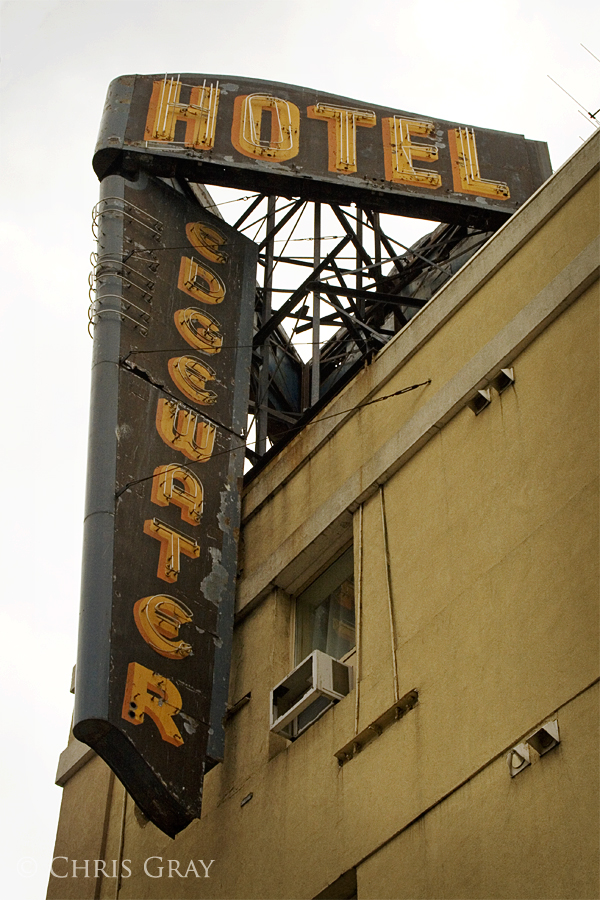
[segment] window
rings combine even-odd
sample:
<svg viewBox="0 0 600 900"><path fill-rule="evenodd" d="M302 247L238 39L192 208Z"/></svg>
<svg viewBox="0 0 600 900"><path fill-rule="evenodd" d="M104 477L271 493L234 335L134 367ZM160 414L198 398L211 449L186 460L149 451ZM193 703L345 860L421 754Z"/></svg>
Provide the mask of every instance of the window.
<svg viewBox="0 0 600 900"><path fill-rule="evenodd" d="M296 599L296 663L300 662L314 650L320 650L337 659L341 659L355 647L355 627L353 550L351 546L305 590Z"/></svg>

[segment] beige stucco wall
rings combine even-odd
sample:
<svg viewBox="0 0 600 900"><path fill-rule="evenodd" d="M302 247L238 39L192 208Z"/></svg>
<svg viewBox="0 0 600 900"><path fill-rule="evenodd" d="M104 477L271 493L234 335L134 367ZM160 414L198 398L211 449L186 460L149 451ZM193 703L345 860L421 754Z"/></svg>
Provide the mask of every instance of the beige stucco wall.
<svg viewBox="0 0 600 900"><path fill-rule="evenodd" d="M559 900L569 897L594 899L598 896L597 879L598 836L596 828L584 827L597 819L598 763L598 687L575 698L557 711L562 731L561 745L519 776L507 780L506 758L498 756L451 795L365 861L358 869L358 896L366 900L386 898L457 898L471 900L499 898Z"/></svg>
<svg viewBox="0 0 600 900"><path fill-rule="evenodd" d="M172 842L140 816L97 758L66 782L56 854L76 858L128 859L132 874L119 885L118 897L311 898L356 866L359 898L593 898L598 896L597 822L598 534L598 249L598 135L552 179L322 413L322 420L306 428L248 487L244 502L243 553L229 701L252 696L227 725L225 761L206 777L202 816ZM354 533L356 549L361 519L363 555L359 701L354 690L292 745L268 732L269 690L293 667L292 597ZM419 704L341 767L334 754L362 730L394 702L393 669L379 485L383 485L387 517L399 694L418 689ZM559 720L561 744L511 780L506 759L508 750L553 717ZM184 872L190 860L213 861L209 878L149 878L143 871L144 859L178 859ZM116 897L115 880L51 879L49 897ZM513 365L516 382L476 417L467 404L477 389L487 385L502 365ZM429 378L430 386L332 419L324 417Z"/></svg>

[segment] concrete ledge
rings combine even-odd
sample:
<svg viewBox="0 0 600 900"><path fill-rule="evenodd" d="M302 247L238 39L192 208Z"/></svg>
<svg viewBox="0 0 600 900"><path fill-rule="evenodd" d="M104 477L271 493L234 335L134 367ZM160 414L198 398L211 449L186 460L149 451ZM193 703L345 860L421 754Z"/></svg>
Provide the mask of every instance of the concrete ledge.
<svg viewBox="0 0 600 900"><path fill-rule="evenodd" d="M90 759L96 755L94 751L88 746L73 738L64 751L60 754L57 771L55 779L55 783L62 787L69 781L72 776L84 766Z"/></svg>
<svg viewBox="0 0 600 900"><path fill-rule="evenodd" d="M238 615L247 606L252 609L269 586L275 585L294 592L294 584L306 558L324 537L336 528L336 523L345 529L348 516L372 495L469 402L478 390L487 386L503 367L507 367L537 336L593 283L598 279L600 272L600 239L596 238L451 379L389 440L330 497L253 572L243 578L239 584L237 602Z"/></svg>

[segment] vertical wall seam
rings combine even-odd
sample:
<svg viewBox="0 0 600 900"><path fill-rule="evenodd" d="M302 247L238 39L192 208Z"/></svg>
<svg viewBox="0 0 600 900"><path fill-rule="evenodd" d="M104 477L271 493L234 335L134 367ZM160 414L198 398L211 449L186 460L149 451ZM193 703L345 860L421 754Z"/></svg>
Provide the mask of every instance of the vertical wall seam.
<svg viewBox="0 0 600 900"><path fill-rule="evenodd" d="M126 813L128 791L123 786L123 797L121 821L120 834L118 852L118 865L116 885L115 896L115 900L118 900L119 896L122 879L121 870L122 866L125 835Z"/></svg>
<svg viewBox="0 0 600 900"><path fill-rule="evenodd" d="M105 861L106 854L107 842L110 820L110 815L112 804L112 798L114 790L115 778L114 771L110 770L104 814L103 826L100 850L99 858ZM94 900L99 900L101 894L102 884L104 880L103 872L100 877L96 879L94 894Z"/></svg>
<svg viewBox="0 0 600 900"><path fill-rule="evenodd" d="M356 601L356 644L355 701L354 734L358 735L360 693L362 636L361 631L362 603L363 569L363 503L358 508L358 563Z"/></svg>
<svg viewBox="0 0 600 900"><path fill-rule="evenodd" d="M399 698L398 669L397 664L396 639L392 590L387 527L385 510L384 489L383 485L379 485L379 490L381 510L386 576L386 581L390 630L392 663L393 673L394 702L398 702Z"/></svg>

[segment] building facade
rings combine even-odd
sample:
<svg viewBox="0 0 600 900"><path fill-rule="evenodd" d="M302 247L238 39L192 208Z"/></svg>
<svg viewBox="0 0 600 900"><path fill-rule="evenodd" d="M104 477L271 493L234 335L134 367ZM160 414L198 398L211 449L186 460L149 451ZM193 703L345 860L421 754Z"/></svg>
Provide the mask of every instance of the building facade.
<svg viewBox="0 0 600 900"><path fill-rule="evenodd" d="M171 841L144 818L102 760L72 738L60 761L57 782L65 787L47 898L452 898L592 898L598 897L598 202L600 134L596 133L493 237L329 404L244 489L241 557L224 761L205 776L202 816ZM292 740L270 728L271 692L314 649L352 666L351 689Z"/></svg>

